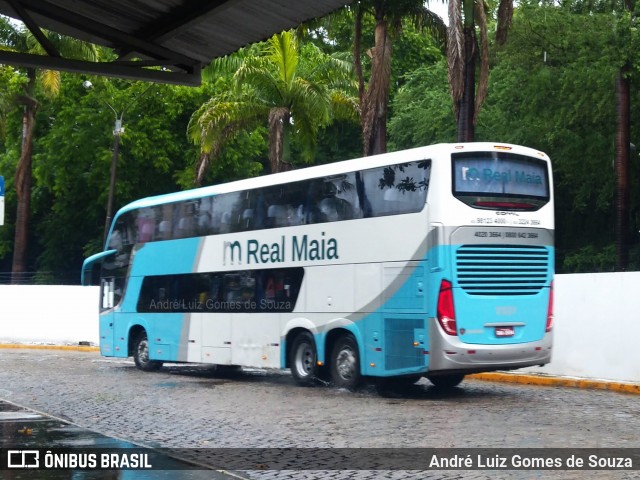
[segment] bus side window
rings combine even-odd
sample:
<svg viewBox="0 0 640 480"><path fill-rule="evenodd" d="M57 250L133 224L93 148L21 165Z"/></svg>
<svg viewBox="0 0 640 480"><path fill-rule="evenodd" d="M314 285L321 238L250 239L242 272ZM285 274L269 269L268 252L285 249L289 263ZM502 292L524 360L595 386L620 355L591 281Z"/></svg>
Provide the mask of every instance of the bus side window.
<svg viewBox="0 0 640 480"><path fill-rule="evenodd" d="M289 205L270 205L267 211L268 224L273 228L289 226L289 219L292 209Z"/></svg>
<svg viewBox="0 0 640 480"><path fill-rule="evenodd" d="M355 174L340 175L338 178L329 178L325 179L322 189L322 198L317 205L318 218L319 222L330 222L353 219L361 217L355 182Z"/></svg>
<svg viewBox="0 0 640 480"><path fill-rule="evenodd" d="M146 208L137 212L135 223L137 234L137 242L141 242L143 243L153 241L155 232L155 217L154 210L150 208Z"/></svg>
<svg viewBox="0 0 640 480"><path fill-rule="evenodd" d="M156 215L157 220L158 219L157 225L157 229L156 240L167 240L171 239L172 235L172 220L173 218L171 205L167 204L160 207L156 207L157 210Z"/></svg>
<svg viewBox="0 0 640 480"><path fill-rule="evenodd" d="M119 225L116 225L112 232L110 236L108 248L118 251L122 249L123 245L123 238Z"/></svg>

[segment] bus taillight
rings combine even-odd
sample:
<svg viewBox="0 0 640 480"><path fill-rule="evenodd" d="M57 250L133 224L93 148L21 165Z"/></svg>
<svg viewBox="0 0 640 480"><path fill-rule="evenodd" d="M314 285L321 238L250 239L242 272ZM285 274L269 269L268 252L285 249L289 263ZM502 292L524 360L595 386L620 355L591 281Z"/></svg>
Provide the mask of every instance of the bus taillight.
<svg viewBox="0 0 640 480"><path fill-rule="evenodd" d="M552 330L553 324L553 298L554 294L553 289L553 281L552 281L550 286L549 295L549 299L547 317L545 332L549 332Z"/></svg>
<svg viewBox="0 0 640 480"><path fill-rule="evenodd" d="M450 281L446 280L442 280L438 297L437 312L437 317L440 324L444 331L449 335L457 336L457 327L455 317L455 310L454 306L452 285Z"/></svg>

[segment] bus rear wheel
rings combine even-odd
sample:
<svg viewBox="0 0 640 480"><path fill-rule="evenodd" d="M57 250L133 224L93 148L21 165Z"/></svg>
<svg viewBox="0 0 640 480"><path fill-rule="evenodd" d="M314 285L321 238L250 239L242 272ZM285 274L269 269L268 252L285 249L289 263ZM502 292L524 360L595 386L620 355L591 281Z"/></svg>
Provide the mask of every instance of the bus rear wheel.
<svg viewBox="0 0 640 480"><path fill-rule="evenodd" d="M344 388L352 391L356 389L361 381L359 352L357 344L353 336L349 334L341 337L336 341L332 350L330 368L331 376L331 380L334 386L338 388Z"/></svg>
<svg viewBox="0 0 640 480"><path fill-rule="evenodd" d="M296 336L291 347L289 363L292 375L297 384L303 386L309 386L315 383L318 375L317 352L313 336L308 332L302 332Z"/></svg>
<svg viewBox="0 0 640 480"><path fill-rule="evenodd" d="M465 374L449 374L447 375L427 376L430 382L436 387L442 389L447 389L455 387L459 385L463 381Z"/></svg>
<svg viewBox="0 0 640 480"><path fill-rule="evenodd" d="M134 343L133 352L133 356L135 364L140 370L147 371L156 371L162 367L162 361L151 360L149 357L149 341L146 332L143 330L138 334Z"/></svg>

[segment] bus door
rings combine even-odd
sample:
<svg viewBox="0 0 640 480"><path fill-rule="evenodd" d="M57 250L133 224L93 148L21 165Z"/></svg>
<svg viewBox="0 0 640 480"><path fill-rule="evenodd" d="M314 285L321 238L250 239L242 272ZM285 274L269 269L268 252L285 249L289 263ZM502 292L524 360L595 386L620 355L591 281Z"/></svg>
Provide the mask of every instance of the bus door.
<svg viewBox="0 0 640 480"><path fill-rule="evenodd" d="M114 340L114 322L115 292L115 277L102 277L100 287L100 308L99 327L100 351L103 356L113 356Z"/></svg>
<svg viewBox="0 0 640 480"><path fill-rule="evenodd" d="M115 252L105 257L102 264L100 286L100 308L99 331L101 355L106 356L127 356L129 352L125 351L119 353L115 351L115 334L117 317L121 315L119 312L120 303L124 293L127 272L129 264L129 254L121 252Z"/></svg>
<svg viewBox="0 0 640 480"><path fill-rule="evenodd" d="M96 254L86 259L83 265L81 277L81 281L82 285L93 286L100 286L100 291L99 310L100 314L99 319L99 331L100 347L102 355L109 356L113 355L114 341L114 324L113 313L116 303L116 278L114 266L117 250L108 250L103 252Z"/></svg>

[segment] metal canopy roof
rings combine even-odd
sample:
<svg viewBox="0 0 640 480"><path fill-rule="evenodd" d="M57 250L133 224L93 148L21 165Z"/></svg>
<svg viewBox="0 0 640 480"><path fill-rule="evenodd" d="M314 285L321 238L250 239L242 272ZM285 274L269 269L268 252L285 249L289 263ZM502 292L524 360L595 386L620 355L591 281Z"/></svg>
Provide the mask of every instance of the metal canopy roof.
<svg viewBox="0 0 640 480"><path fill-rule="evenodd" d="M227 55L250 43L263 40L275 33L294 27L307 20L322 16L350 2L350 0L94 0L0 0L0 14L22 20L40 41L49 56L0 51L0 63L15 65L94 74L169 83L193 85L200 84L200 69L215 58ZM39 29L45 29L114 49L120 57L114 62L93 63L62 58Z"/></svg>

